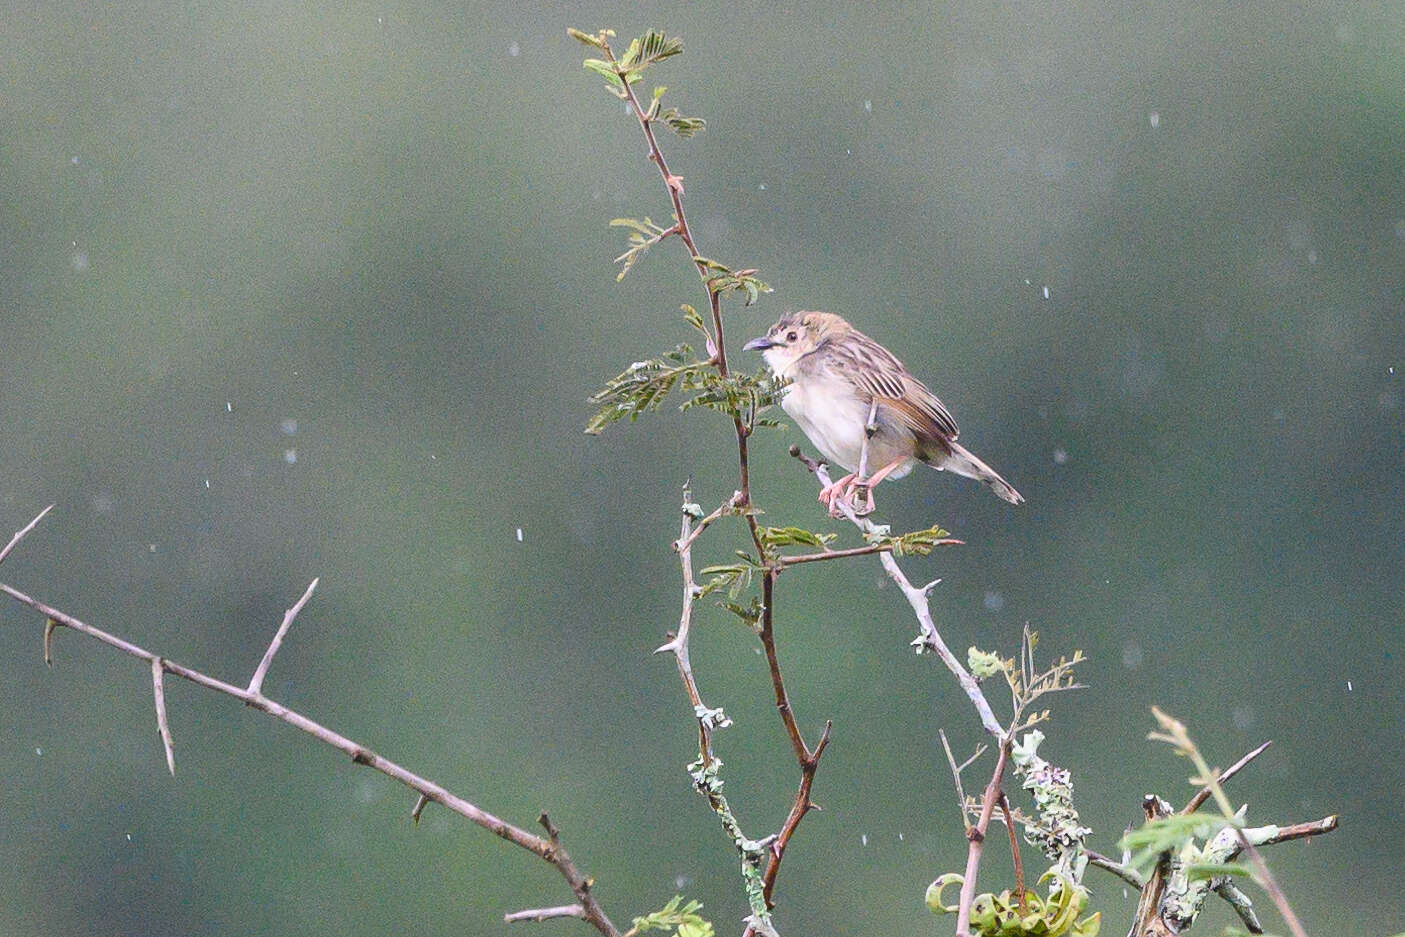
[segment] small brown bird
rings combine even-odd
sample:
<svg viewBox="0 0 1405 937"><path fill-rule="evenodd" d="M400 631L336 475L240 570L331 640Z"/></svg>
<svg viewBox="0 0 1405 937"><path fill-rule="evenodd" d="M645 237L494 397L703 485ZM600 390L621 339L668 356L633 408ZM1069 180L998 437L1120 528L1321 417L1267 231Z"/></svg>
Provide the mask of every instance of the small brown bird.
<svg viewBox="0 0 1405 937"><path fill-rule="evenodd" d="M851 473L823 490L819 499L837 515L840 499L850 499L860 484L871 488L884 479L905 477L916 461L984 483L1002 500L1019 505L1025 499L995 471L955 441L959 431L954 419L939 399L888 350L855 328L839 315L822 312L794 312L783 317L763 336L746 343L744 349L761 351L768 367L777 377L789 380L781 404L825 457ZM868 467L879 466L867 480L856 477L872 406L876 401L875 431L869 440ZM871 496L865 513L873 509Z"/></svg>

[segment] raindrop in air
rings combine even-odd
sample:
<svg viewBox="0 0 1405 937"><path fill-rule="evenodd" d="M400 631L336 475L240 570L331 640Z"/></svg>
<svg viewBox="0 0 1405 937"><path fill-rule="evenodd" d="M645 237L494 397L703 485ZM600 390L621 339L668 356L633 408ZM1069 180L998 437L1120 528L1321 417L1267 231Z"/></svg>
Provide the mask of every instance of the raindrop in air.
<svg viewBox="0 0 1405 937"><path fill-rule="evenodd" d="M864 107L865 111L871 113L872 109L872 100L864 100Z"/></svg>
<svg viewBox="0 0 1405 937"><path fill-rule="evenodd" d="M291 418L286 418L281 421L280 426L281 432L286 435L296 435L298 428L298 420Z"/></svg>
<svg viewBox="0 0 1405 937"><path fill-rule="evenodd" d="M1053 453L1053 461L1058 465L1063 465L1067 463L1069 458L1068 452L1062 448L1056 448Z"/></svg>
<svg viewBox="0 0 1405 937"><path fill-rule="evenodd" d="M514 40L509 46L508 53L511 57L515 57L519 56L520 52L519 44Z"/></svg>
<svg viewBox="0 0 1405 937"><path fill-rule="evenodd" d="M1148 114L1149 125L1153 128L1158 127L1160 119L1159 112L1153 111Z"/></svg>
<svg viewBox="0 0 1405 937"><path fill-rule="evenodd" d="M285 462L291 465L296 463L297 459L297 452L296 448L290 448L285 450L284 449L283 457Z"/></svg>
<svg viewBox="0 0 1405 937"><path fill-rule="evenodd" d="M1122 660L1126 668L1130 670L1135 670L1140 666L1143 660L1144 654L1142 647L1139 642L1133 640L1129 640L1123 645L1122 656Z"/></svg>

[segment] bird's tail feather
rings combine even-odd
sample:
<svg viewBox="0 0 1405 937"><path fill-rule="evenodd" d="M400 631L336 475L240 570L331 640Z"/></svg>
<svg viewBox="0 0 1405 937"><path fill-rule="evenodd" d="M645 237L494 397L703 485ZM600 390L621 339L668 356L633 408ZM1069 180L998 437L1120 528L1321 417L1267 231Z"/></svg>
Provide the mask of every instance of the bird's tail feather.
<svg viewBox="0 0 1405 937"><path fill-rule="evenodd" d="M968 450L952 441L949 445L951 454L934 465L939 468L980 482L986 485L999 497L1006 502L1017 505L1025 502L1023 496L997 473Z"/></svg>

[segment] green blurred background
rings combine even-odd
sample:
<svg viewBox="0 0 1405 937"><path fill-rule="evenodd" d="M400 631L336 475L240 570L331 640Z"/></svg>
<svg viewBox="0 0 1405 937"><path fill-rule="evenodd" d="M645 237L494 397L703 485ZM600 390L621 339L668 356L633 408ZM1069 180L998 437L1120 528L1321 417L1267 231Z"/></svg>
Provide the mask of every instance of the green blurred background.
<svg viewBox="0 0 1405 937"><path fill-rule="evenodd" d="M922 472L885 490L883 518L907 527L943 522L969 545L908 562L915 580L943 576L934 607L951 645L1012 648L1029 621L1049 652L1086 650L1088 692L1058 699L1044 754L1072 768L1095 847L1109 852L1149 790L1183 801L1188 767L1145 738L1152 703L1181 716L1220 765L1268 738L1277 744L1231 787L1262 822L1344 815L1337 834L1273 849L1269 858L1314 934L1405 930L1398 890L1402 778L1402 299L1405 295L1405 3L1243 3L411 4L27 4L0 16L5 79L0 117L0 531L15 530L51 501L59 507L6 564L0 579L184 663L244 683L283 613L314 575L322 584L268 676L268 693L522 825L548 807L618 923L681 892L700 899L726 935L745 913L730 845L686 780L696 734L672 663L648 654L677 619L678 569L669 548L685 478L709 507L735 486L729 426L713 414L665 412L594 439L580 433L600 379L687 336L677 305L704 298L675 244L657 250L619 286L610 261L624 241L608 218L669 212L631 121L588 72L566 26L680 32L689 51L652 75L709 128L693 141L664 140L706 254L762 269L776 294L727 315L738 340L794 308L842 311L925 375L961 420L964 440L1029 497L1017 511L963 480ZM551 868L442 810L410 826L411 794L276 722L177 680L168 685L178 776L166 775L142 665L65 632L45 669L39 617L12 602L0 607L1 934L584 934L581 922L504 926L502 912L571 898ZM947 933L920 903L925 885L965 856L938 727L969 752L980 731L950 677L906 648L915 623L874 562L795 570L777 593L780 647L801 723L811 735L830 717L836 733L776 894L785 935ZM705 696L738 721L718 738L733 801L752 836L778 826L797 780L753 638L721 612L703 615L693 655ZM784 453L796 429L755 440L755 493L772 518L826 529L811 482ZM1096 904L1119 935L1133 906L1120 883L1090 872ZM1008 885L1008 857L992 849L983 882ZM727 529L698 558L718 562L740 541ZM1234 920L1215 906L1204 932Z"/></svg>

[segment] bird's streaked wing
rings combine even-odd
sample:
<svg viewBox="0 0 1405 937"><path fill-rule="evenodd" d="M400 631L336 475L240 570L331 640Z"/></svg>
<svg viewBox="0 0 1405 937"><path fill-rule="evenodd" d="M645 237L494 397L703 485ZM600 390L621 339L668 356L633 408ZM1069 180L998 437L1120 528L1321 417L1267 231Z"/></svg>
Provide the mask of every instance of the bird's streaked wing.
<svg viewBox="0 0 1405 937"><path fill-rule="evenodd" d="M836 371L851 380L859 391L868 398L879 398L920 436L955 440L960 432L957 423L941 401L919 380L913 376L891 352L867 336L855 330L850 332L840 341L828 343L826 351L836 359Z"/></svg>

